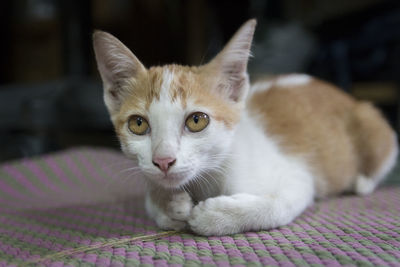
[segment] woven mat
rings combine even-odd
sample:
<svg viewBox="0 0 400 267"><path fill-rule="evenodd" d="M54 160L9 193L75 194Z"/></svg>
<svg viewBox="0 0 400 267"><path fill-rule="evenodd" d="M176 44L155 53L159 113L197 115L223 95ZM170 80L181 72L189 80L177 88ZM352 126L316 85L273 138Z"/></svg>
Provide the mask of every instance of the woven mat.
<svg viewBox="0 0 400 267"><path fill-rule="evenodd" d="M220 237L202 237L188 233L160 231L145 214L142 201L143 185L129 169L130 163L120 153L104 149L80 148L36 158L7 163L0 166L0 266L133 266L231 266L343 266L400 266L400 187L384 188L365 198L350 195L318 202L288 226L268 231L252 232Z"/></svg>

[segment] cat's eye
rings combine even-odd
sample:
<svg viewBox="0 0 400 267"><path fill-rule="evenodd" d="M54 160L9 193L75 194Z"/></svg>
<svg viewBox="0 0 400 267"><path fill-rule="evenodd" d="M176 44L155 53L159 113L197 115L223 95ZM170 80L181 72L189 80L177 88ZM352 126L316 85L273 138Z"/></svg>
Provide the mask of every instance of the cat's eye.
<svg viewBox="0 0 400 267"><path fill-rule="evenodd" d="M195 112L188 116L185 123L188 130L192 132L197 132L201 131L206 128L209 123L209 117L207 114L200 112Z"/></svg>
<svg viewBox="0 0 400 267"><path fill-rule="evenodd" d="M128 123L128 127L131 132L137 135L144 135L148 133L149 133L150 129L149 125L146 119L138 115L133 115L129 118Z"/></svg>

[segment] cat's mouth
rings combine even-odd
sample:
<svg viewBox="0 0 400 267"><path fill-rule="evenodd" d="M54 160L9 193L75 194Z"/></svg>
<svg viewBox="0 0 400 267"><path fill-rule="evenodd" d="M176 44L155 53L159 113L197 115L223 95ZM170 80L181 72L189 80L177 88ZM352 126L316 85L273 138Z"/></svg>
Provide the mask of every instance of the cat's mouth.
<svg viewBox="0 0 400 267"><path fill-rule="evenodd" d="M152 180L161 186L165 187L166 188L178 188L187 183L190 181L194 174L191 172L170 172L172 173L160 174L160 175L156 177L152 176Z"/></svg>

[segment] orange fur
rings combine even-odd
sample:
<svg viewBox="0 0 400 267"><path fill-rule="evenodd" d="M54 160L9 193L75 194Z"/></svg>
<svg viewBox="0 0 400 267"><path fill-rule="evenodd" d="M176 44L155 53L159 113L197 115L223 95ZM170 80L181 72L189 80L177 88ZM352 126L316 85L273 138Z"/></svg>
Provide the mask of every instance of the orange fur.
<svg viewBox="0 0 400 267"><path fill-rule="evenodd" d="M307 161L315 174L316 193L320 196L330 195L352 189L360 175L380 181L383 167L397 151L396 136L381 114L370 104L356 100L332 85L316 79L293 79L288 83L279 83L279 78L269 80L270 89L255 92L249 99L247 108L254 117L261 118L259 122L264 128L267 135L279 141L281 149L288 154L299 155ZM219 54L208 64L197 67L170 65L153 67L146 69L134 55L119 41L109 33L99 32L94 33L94 45L101 75L104 83L106 104L110 112L118 136L125 142L123 128L131 115L139 115L145 118L151 104L154 100L159 100L165 76L172 79L168 89L171 102L179 101L185 109L190 104L208 108L211 119L223 122L226 127L231 129L239 122L245 96L248 88L248 78L246 70L252 36L256 22L251 20L243 25Z"/></svg>
<svg viewBox="0 0 400 267"><path fill-rule="evenodd" d="M104 99L121 142L122 150L130 157L135 158L144 177L149 181L146 200L146 210L162 229L182 229L188 225L195 232L203 235L230 234L248 230L266 229L286 224L291 221L307 207L315 196L323 197L352 190L361 195L370 193L393 166L397 155L396 136L381 114L371 104L356 100L331 84L303 75L282 76L253 86L254 93L247 98L250 86L247 71L247 63L256 21L251 19L241 27L224 48L211 62L199 67L172 65L152 67L148 69L117 39L108 33L98 32L94 33L94 48L104 89ZM207 130L197 137L185 124L186 116L196 111L205 112L211 118ZM138 115L146 119L153 130L143 135L135 135L126 128L131 115ZM162 161L166 162L163 168L158 162Z"/></svg>
<svg viewBox="0 0 400 267"><path fill-rule="evenodd" d="M275 138L280 144L283 150L289 154L300 155L313 165L313 170L318 178L316 182L316 191L319 197L338 193L351 189L355 182L356 177L361 174L371 177L375 174L396 146L395 135L380 113L370 104L358 101L329 84L315 79L309 83L302 85L281 87L273 84L268 90L255 93L249 101L249 108L254 116L263 116L260 121L268 134Z"/></svg>
<svg viewBox="0 0 400 267"><path fill-rule="evenodd" d="M160 96L160 90L164 71L167 70L174 74L174 78L169 89L169 93L172 101L179 99L185 109L188 101L193 101L195 104L210 108L212 115L215 120L222 121L228 128L232 128L240 119L240 110L238 106L223 99L223 95L215 95L211 89L217 86L217 81L209 78L208 73L205 68L191 67L175 65L169 65L161 67L152 67L147 71L126 83L127 89L130 93L128 97L124 100L118 113L112 116L116 118L114 123L117 133L120 131L130 115L138 114L144 117L150 105L153 100L158 100Z"/></svg>

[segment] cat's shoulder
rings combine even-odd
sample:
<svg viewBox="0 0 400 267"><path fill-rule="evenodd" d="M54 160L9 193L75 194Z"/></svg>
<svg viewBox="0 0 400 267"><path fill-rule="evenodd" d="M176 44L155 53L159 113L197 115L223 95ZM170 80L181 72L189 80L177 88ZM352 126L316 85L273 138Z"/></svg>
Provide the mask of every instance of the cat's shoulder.
<svg viewBox="0 0 400 267"><path fill-rule="evenodd" d="M306 85L311 83L311 82L315 81L315 78L309 75L305 74L301 74L295 73L296 74L291 74L275 76L269 76L259 77L251 86L250 90L252 94L260 92L265 92L271 89L287 88L293 88Z"/></svg>
<svg viewBox="0 0 400 267"><path fill-rule="evenodd" d="M330 107L340 106L341 108L353 106L357 101L352 97L344 92L343 90L332 84L306 74L289 74L263 78L256 80L251 86L248 104L251 108L264 107L265 109L267 102L271 106L287 109L288 106L314 106L314 110L320 108L324 109Z"/></svg>

